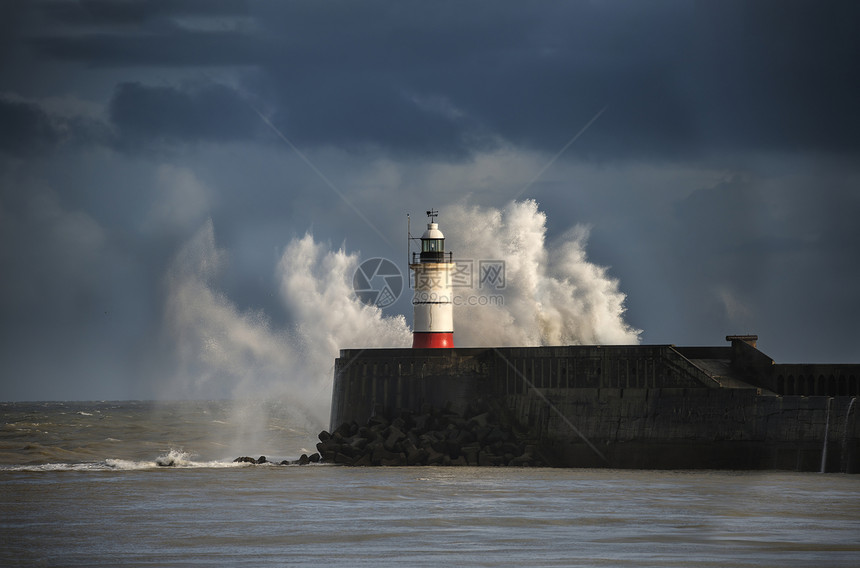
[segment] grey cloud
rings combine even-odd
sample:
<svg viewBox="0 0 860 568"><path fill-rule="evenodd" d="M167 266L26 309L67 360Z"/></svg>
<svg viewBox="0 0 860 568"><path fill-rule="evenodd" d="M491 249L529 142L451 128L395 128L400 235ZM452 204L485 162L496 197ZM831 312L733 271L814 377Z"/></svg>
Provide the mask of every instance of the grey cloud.
<svg viewBox="0 0 860 568"><path fill-rule="evenodd" d="M185 89L172 87L148 86L138 83L121 83L116 89L110 104L110 118L118 133L120 146L137 147L155 141L168 143L204 141L227 141L252 139L261 126L261 119L247 102L243 101L239 94L225 86L210 83Z"/></svg>
<svg viewBox="0 0 860 568"><path fill-rule="evenodd" d="M335 145L355 151L382 150L390 154L417 157L459 159L480 150L492 148L496 143L493 135L468 115L447 114L424 103L407 90L392 84L378 83L356 74L351 80L345 80L342 85L317 84L307 86L300 91L292 91L287 85L283 92L283 110L275 117L275 122L283 131L303 144L317 146Z"/></svg>
<svg viewBox="0 0 860 568"><path fill-rule="evenodd" d="M267 55L267 44L229 23L236 17L245 18L249 12L245 2L190 0L164 1L141 1L84 0L79 2L48 2L38 6L45 23L28 35L28 43L41 55L63 61L80 61L91 67L152 66L177 67L199 65L251 65Z"/></svg>
<svg viewBox="0 0 860 568"><path fill-rule="evenodd" d="M670 233L680 237L672 245L668 264L691 327L698 327L702 322L747 329L753 324L762 336L769 336L780 349L772 355L788 359L807 349L828 354L826 358L847 360L846 355L857 338L855 319L857 303L853 285L860 276L857 264L846 260L856 255L856 243L860 242L860 231L855 220L860 198L852 188L857 182L857 174L831 163L831 173L823 174L801 171L777 179L767 178L733 179L696 191L677 205ZM804 322L818 322L811 331Z"/></svg>
<svg viewBox="0 0 860 568"><path fill-rule="evenodd" d="M219 65L224 66L253 65L265 56L270 46L244 34L229 32L171 30L130 34L116 33L94 33L83 36L38 37L32 40L32 44L44 55L63 60L82 61L93 67L146 66L158 66L171 67Z"/></svg>
<svg viewBox="0 0 860 568"><path fill-rule="evenodd" d="M66 207L57 193L37 186L16 186L21 194L12 194L11 187L0 203L0 263L4 268L4 277L0 283L0 307L2 355L3 394L17 398L56 397L79 399L100 390L106 396L127 396L134 388L134 376L127 372L129 362L140 362L139 346L146 341L153 314L132 298L147 291L141 289L147 284L133 258L113 242L114 235L84 211Z"/></svg>
<svg viewBox="0 0 860 568"><path fill-rule="evenodd" d="M250 66L258 71L245 75L246 87L275 108L279 126L307 144L464 158L501 141L548 151L558 149L605 105L608 110L570 153L586 159L706 159L714 155L758 150L857 153L858 147L860 79L852 68L859 41L852 25L860 15L857 3L817 4L784 2L692 4L666 1L633 6L626 3L539 4L528 10L511 3L440 4L430 9L424 4L339 3L326 10L302 3L251 4L246 11L255 20L255 30L198 31L146 19L169 10L159 2L131 8L145 24L134 33L118 33L119 27L105 26L94 32L43 34L33 41L42 54L95 66ZM435 114L415 103L415 98L445 100L457 115ZM123 17L107 15L99 21L110 23ZM200 138L210 138L203 124Z"/></svg>
<svg viewBox="0 0 860 568"><path fill-rule="evenodd" d="M207 15L231 15L247 13L247 3L241 0L81 0L75 2L48 0L39 3L39 8L47 19L72 24L118 24L125 25L145 23L165 16L202 14Z"/></svg>
<svg viewBox="0 0 860 568"><path fill-rule="evenodd" d="M47 113L36 105L22 102L11 101L0 98L0 152L16 155L25 155L37 152L42 152L53 148L59 141L60 135Z"/></svg>
<svg viewBox="0 0 860 568"><path fill-rule="evenodd" d="M733 3L730 10L721 10L717 4L703 4L702 19L713 23L710 27L703 26L692 47L687 85L689 95L707 101L697 115L701 129L712 145L725 148L771 149L785 151L856 152L860 146L855 133L860 125L860 114L855 103L860 92L860 78L852 71L860 45L855 25L860 17L860 5L853 2L815 3L809 2Z"/></svg>
<svg viewBox="0 0 860 568"><path fill-rule="evenodd" d="M0 153L20 157L29 157L47 154L64 145L85 146L113 143L109 125L89 117L51 114L36 103L0 98Z"/></svg>
<svg viewBox="0 0 860 568"><path fill-rule="evenodd" d="M390 102L395 89L442 96L471 120L453 125L438 138L429 130L423 141L450 146L452 130L462 136L477 125L481 131L517 144L550 151L558 148L606 104L609 109L572 153L600 159L626 158L705 159L717 154L762 150L793 151L856 152L860 116L853 101L860 98L860 82L852 72L858 36L846 21L858 21L857 5L841 4L815 9L805 5L722 3L690 6L684 3L653 2L628 12L629 4L543 6L544 11L532 11L513 24L517 13L504 5L493 11L492 28L479 8L458 10L456 25L434 27L439 22L401 13L383 20L393 30L381 34L373 24L367 14L344 11L327 23L332 32L316 38L301 34L301 24L318 31L314 23L272 17L272 23L303 39L300 50L286 41L277 58L265 60L273 97L287 112L303 116L293 127L313 139L312 125L325 124L334 143L361 133L381 147L392 147L401 140L378 125L402 122L403 115ZM328 100L340 94L348 101L352 93L373 95L376 101L395 110L389 116L357 104L354 112L336 107ZM348 119L328 125L325 118L343 112ZM302 83L301 95L291 87Z"/></svg>

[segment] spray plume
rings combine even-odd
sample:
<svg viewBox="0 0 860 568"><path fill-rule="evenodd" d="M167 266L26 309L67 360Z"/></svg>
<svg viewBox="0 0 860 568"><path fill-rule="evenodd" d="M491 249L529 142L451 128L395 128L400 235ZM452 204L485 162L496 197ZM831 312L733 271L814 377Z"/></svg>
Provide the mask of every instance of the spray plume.
<svg viewBox="0 0 860 568"><path fill-rule="evenodd" d="M352 279L359 262L358 254L329 250L309 235L290 241L276 268L282 303L294 321L291 330L274 330L263 312L241 311L216 288L215 279L226 258L216 246L213 225L209 220L177 254L167 275L166 326L177 353L179 371L167 393L168 397L227 398L235 400L233 421L238 425L233 447L248 448L256 441L266 422L265 408L249 401L280 400L293 411L295 420L309 430L328 426L334 360L341 348L409 347L412 334L403 315L384 316L379 308L363 304L353 292ZM605 268L589 263L584 252L589 229L578 225L561 238L557 247L546 247L546 217L532 200L511 203L503 210L464 205L453 206L443 213L447 241L456 244L456 258L505 260L505 289L491 291L503 297L503 305L455 305L455 335L458 346L481 346L638 343L640 332L623 322L625 296ZM458 289L460 296L491 293L474 285L474 289Z"/></svg>
<svg viewBox="0 0 860 568"><path fill-rule="evenodd" d="M519 346L589 344L638 344L641 331L632 328L623 320L625 295L619 290L618 281L607 276L607 269L589 262L585 252L589 229L579 224L567 232L550 248L546 242L546 217L533 199L511 203L503 209L485 208L460 204L443 211L445 238L455 248L454 257L471 261L476 272L481 260L503 260L505 264L504 286L499 289L483 286L477 273L472 280L473 287L454 289L460 301L455 303L455 338L458 346ZM502 301L468 302L468 298L485 298L500 297Z"/></svg>
<svg viewBox="0 0 860 568"><path fill-rule="evenodd" d="M361 303L352 292L351 281L359 256L341 251L331 252L308 236L290 241L277 267L281 296L286 309L294 316L294 327L291 331L273 329L263 312L241 312L227 297L215 290L215 278L224 261L224 253L216 248L213 225L210 220L177 254L168 273L165 322L177 354L178 371L167 394L171 397L228 398L235 402L232 414L238 429L233 445L246 450L255 443L267 417L261 400L280 400L290 408L297 423L312 431L328 426L333 364L340 348L408 346L412 336L403 316L384 317L380 309Z"/></svg>

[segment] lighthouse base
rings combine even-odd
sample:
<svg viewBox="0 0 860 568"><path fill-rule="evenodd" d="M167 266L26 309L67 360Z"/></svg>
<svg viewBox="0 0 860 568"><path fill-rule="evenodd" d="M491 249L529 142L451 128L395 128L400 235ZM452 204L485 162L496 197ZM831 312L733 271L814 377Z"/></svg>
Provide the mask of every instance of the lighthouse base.
<svg viewBox="0 0 860 568"><path fill-rule="evenodd" d="M453 332L413 332L413 343L412 348L454 348L453 336Z"/></svg>

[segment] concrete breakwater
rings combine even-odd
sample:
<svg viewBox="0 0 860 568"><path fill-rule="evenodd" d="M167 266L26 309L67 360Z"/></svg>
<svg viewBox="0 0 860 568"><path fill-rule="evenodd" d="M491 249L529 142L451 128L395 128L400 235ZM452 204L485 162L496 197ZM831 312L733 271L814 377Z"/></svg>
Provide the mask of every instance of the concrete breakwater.
<svg viewBox="0 0 860 568"><path fill-rule="evenodd" d="M761 395L754 390L715 389L596 389L592 390L543 392L545 398L532 394L507 398L518 419L534 427L547 452L556 457L559 466L607 466L623 468L649 468L778 469L804 471L820 471L822 456L826 456L825 471L860 472L857 421L848 412L850 397L816 397ZM571 434L566 416L577 426L578 434ZM586 440L595 445L603 456L598 455ZM829 398L831 421L827 424ZM551 400L553 409L545 403Z"/></svg>
<svg viewBox="0 0 860 568"><path fill-rule="evenodd" d="M527 442L532 456L539 455L541 464L570 467L775 469L811 471L827 471L860 472L860 430L853 407L860 365L778 365L764 355L746 338L731 338L731 347L621 346L579 346L520 348L343 350L336 363L330 430L351 439L372 419L389 424L400 417L444 410L465 420L470 405L479 399L493 405L504 419L500 424Z"/></svg>

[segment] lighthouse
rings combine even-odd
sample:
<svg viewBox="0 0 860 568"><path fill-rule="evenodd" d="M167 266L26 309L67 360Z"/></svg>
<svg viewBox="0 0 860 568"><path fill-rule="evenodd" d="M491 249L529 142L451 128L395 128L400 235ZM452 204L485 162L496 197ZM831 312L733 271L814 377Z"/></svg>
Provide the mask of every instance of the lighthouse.
<svg viewBox="0 0 860 568"><path fill-rule="evenodd" d="M453 337L452 283L451 279L454 266L451 253L446 253L444 244L445 238L434 219L439 215L437 211L431 209L426 213L430 221L420 239L421 245L420 253L413 253L409 267L413 272L414 291L413 302L414 315L413 348L454 348Z"/></svg>

